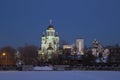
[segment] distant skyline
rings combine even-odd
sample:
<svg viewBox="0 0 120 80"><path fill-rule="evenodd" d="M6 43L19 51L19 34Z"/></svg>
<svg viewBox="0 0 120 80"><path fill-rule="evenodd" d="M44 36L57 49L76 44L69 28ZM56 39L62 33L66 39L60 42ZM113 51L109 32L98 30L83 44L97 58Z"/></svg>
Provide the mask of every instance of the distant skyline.
<svg viewBox="0 0 120 80"><path fill-rule="evenodd" d="M60 37L60 41L64 40L71 44L75 43L75 42L77 38L81 38L85 39L85 45L90 46L91 46L92 42L95 38L101 42L101 44L106 45L111 45L120 44L120 0L0 0L0 48L6 46L18 47L23 46L26 44L35 45L39 47L40 47L42 34L46 29L49 25L49 20L52 19L56 32L58 32Z"/></svg>

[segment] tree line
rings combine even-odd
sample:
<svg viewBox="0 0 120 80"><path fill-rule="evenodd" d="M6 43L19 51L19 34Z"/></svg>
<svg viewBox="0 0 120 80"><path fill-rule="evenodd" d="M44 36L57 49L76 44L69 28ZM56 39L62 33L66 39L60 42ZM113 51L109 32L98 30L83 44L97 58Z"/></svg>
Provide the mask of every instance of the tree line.
<svg viewBox="0 0 120 80"><path fill-rule="evenodd" d="M10 46L7 46L0 48L0 65L16 65L16 62L20 61L20 60L24 62L25 65L33 65L37 64L38 60L38 54L37 50L38 52L38 47L33 45L25 45L27 46L20 47L16 49Z"/></svg>

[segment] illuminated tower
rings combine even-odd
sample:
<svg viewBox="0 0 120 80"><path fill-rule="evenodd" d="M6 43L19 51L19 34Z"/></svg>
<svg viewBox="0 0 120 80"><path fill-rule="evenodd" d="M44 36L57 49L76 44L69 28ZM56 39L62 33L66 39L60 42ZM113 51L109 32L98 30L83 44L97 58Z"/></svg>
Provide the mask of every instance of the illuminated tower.
<svg viewBox="0 0 120 80"><path fill-rule="evenodd" d="M42 37L41 38L41 51L38 53L44 55L46 59L46 60L51 59L51 54L57 54L59 50L59 36L57 32L55 32L54 26L53 26L51 21L50 20L50 24L47 28L46 33L43 33Z"/></svg>
<svg viewBox="0 0 120 80"><path fill-rule="evenodd" d="M84 39L77 39L76 42L76 47L79 53L80 52L82 54L83 54L84 44Z"/></svg>

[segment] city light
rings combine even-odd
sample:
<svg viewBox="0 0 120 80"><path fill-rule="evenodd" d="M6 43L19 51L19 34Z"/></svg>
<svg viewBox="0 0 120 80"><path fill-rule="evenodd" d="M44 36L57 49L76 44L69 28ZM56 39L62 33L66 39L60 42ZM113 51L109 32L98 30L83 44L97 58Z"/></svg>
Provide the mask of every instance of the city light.
<svg viewBox="0 0 120 80"><path fill-rule="evenodd" d="M7 53L2 53L3 56L7 55L5 54Z"/></svg>

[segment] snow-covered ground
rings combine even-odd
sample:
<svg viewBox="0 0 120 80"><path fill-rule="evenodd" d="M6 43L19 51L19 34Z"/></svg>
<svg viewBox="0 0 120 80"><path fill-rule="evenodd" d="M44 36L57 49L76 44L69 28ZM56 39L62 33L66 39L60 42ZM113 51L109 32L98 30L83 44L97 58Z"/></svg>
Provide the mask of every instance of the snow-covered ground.
<svg viewBox="0 0 120 80"><path fill-rule="evenodd" d="M0 71L0 80L120 80L120 72L118 71Z"/></svg>
<svg viewBox="0 0 120 80"><path fill-rule="evenodd" d="M33 70L37 71L41 70L39 71L49 71L53 70L53 67L51 66L40 66L42 67L37 66L32 68L34 69Z"/></svg>

